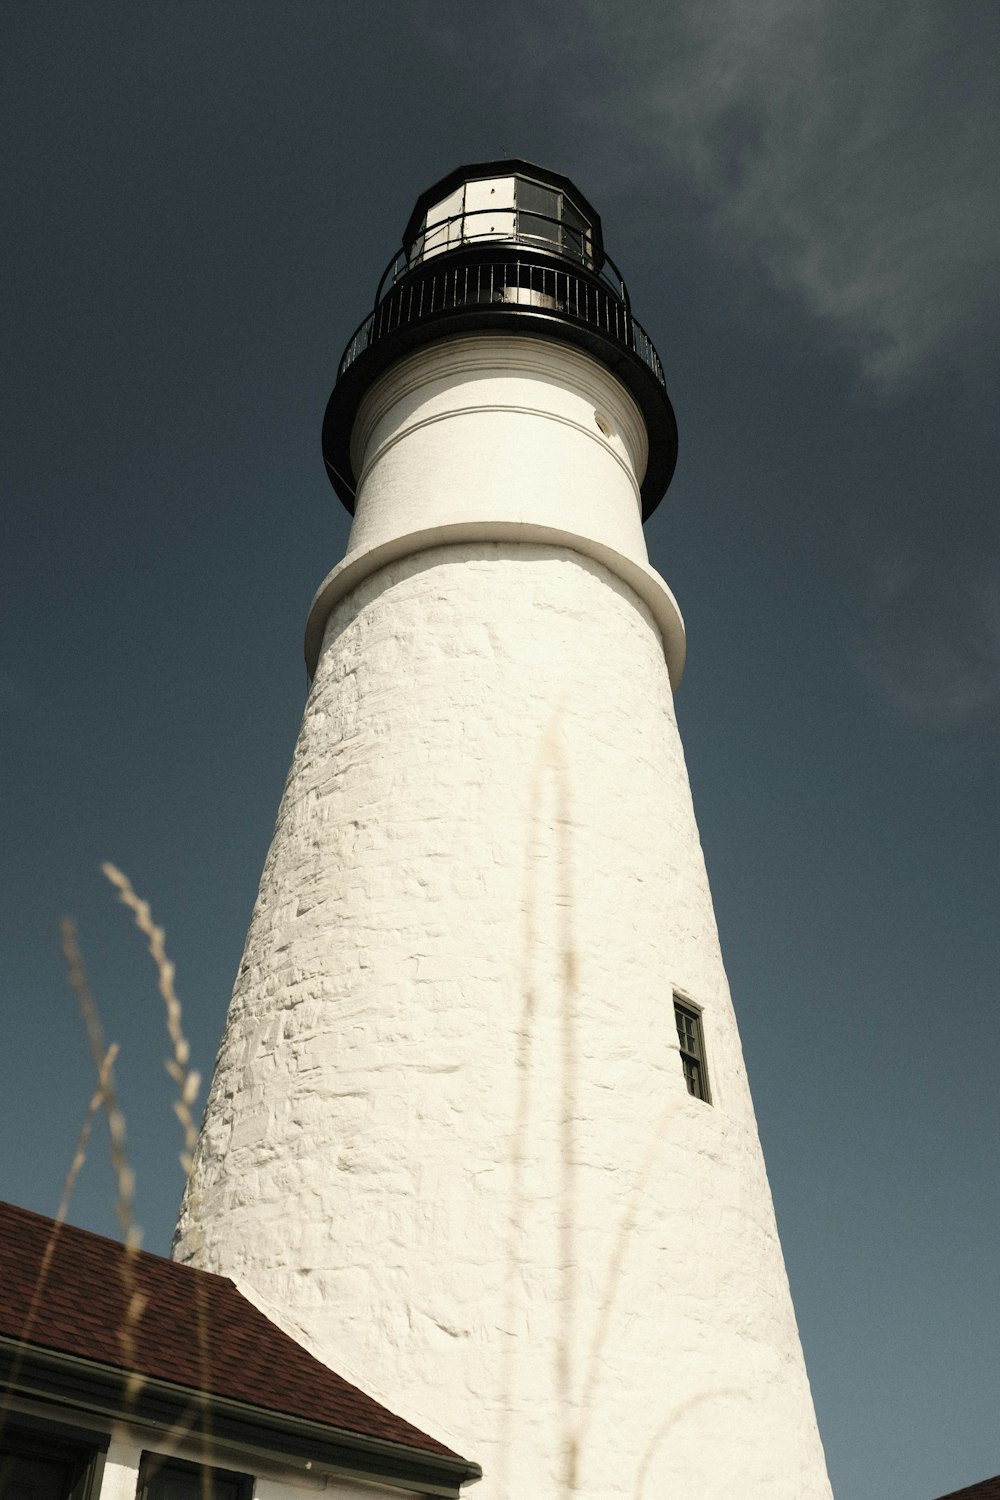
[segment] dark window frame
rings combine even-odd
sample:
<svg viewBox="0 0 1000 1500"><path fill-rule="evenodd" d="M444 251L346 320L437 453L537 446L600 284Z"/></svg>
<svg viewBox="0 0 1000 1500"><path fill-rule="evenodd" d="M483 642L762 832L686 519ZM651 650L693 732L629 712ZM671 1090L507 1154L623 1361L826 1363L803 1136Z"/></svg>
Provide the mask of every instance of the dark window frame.
<svg viewBox="0 0 1000 1500"><path fill-rule="evenodd" d="M675 992L673 996L675 1024L684 1080L689 1095L707 1104L712 1103L704 1035L703 1010L685 997Z"/></svg>
<svg viewBox="0 0 1000 1500"><path fill-rule="evenodd" d="M199 1479L198 1493L202 1500L252 1500L255 1476L244 1472L228 1470L215 1465L179 1458L174 1455L150 1450L142 1450L136 1489L137 1500L158 1500L154 1481L162 1472L195 1476ZM210 1483L205 1484L202 1477L207 1469Z"/></svg>
<svg viewBox="0 0 1000 1500"><path fill-rule="evenodd" d="M65 1462L69 1480L63 1500L96 1500L100 1493L105 1458L110 1439L109 1434L25 1414L14 1411L0 1433L0 1492L3 1486L3 1459L20 1457L29 1460Z"/></svg>

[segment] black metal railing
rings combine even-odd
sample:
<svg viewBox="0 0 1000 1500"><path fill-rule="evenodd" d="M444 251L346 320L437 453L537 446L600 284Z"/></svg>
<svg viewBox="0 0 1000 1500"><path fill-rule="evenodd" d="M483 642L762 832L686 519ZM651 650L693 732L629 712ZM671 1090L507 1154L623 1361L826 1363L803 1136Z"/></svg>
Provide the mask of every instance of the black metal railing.
<svg viewBox="0 0 1000 1500"><path fill-rule="evenodd" d="M375 309L360 325L346 346L337 375L342 377L359 356L382 339L423 320L467 308L524 308L581 323L635 354L665 390L665 380L660 360L648 335L632 315L626 296L608 281L533 258L529 260L507 254L493 258L483 255L454 261L441 250L427 255L397 276L391 276L393 261L380 283Z"/></svg>

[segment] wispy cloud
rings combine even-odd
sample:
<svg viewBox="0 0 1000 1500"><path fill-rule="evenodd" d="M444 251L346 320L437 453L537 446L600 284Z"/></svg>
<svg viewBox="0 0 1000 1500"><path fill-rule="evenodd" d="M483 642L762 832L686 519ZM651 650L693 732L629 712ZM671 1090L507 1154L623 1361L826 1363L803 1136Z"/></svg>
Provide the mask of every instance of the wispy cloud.
<svg viewBox="0 0 1000 1500"><path fill-rule="evenodd" d="M899 556L888 559L871 580L863 658L870 676L892 707L917 723L937 729L964 728L1000 719L1000 561L966 558L943 568L919 565Z"/></svg>
<svg viewBox="0 0 1000 1500"><path fill-rule="evenodd" d="M544 100L547 132L574 131L591 156L627 176L641 161L644 171L662 172L665 202L675 173L696 189L707 204L719 237L759 258L773 282L797 297L855 356L872 380L888 385L904 380L969 327L992 298L1000 231L1000 197L994 190L1000 111L995 84L995 53L1000 41L1000 7L977 0L954 6L927 0L595 0L567 7L550 0L510 0L501 35L477 36L468 8L454 0L422 0L422 18L442 48L479 69L495 100L515 98L524 119Z"/></svg>
<svg viewBox="0 0 1000 1500"><path fill-rule="evenodd" d="M776 283L791 289L854 346L868 374L885 383L901 379L973 317L990 293L1000 239L1000 201L995 191L995 144L998 118L992 69L977 52L975 6L857 4L847 0L712 0L669 10L680 45L648 69L644 100L647 123L658 121L660 149L691 175L712 204L721 230L740 236L764 262Z"/></svg>

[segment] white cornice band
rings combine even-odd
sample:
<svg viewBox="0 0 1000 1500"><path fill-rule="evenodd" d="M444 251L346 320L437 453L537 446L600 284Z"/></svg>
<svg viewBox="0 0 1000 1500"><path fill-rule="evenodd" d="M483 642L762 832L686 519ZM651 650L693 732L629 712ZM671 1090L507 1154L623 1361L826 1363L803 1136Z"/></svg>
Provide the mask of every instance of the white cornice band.
<svg viewBox="0 0 1000 1500"><path fill-rule="evenodd" d="M350 554L331 571L315 595L310 608L305 635L305 658L310 677L314 675L321 651L326 624L335 605L363 581L382 568L414 553L443 546L488 542L558 546L572 550L605 566L647 605L660 632L672 688L675 692L682 676L687 642L681 612L669 587L655 569L627 557L599 541L567 531L526 522L475 522L464 520L435 526L393 537L361 553Z"/></svg>

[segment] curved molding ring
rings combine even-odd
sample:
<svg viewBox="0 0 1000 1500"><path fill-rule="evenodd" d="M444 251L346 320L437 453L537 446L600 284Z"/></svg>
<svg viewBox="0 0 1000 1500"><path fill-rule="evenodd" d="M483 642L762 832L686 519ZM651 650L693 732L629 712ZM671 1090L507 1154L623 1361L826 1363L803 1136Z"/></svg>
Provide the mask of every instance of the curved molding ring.
<svg viewBox="0 0 1000 1500"><path fill-rule="evenodd" d="M328 619L335 605L364 580L383 567L412 554L438 547L474 542L506 542L548 545L566 548L603 565L631 589L648 607L660 632L672 690L676 692L682 676L686 651L686 639L682 615L670 588L654 569L628 558L608 546L570 531L523 522L480 522L458 521L411 532L388 540L362 552L350 554L334 568L317 591L310 608L305 633L305 659L310 678L315 675Z"/></svg>

